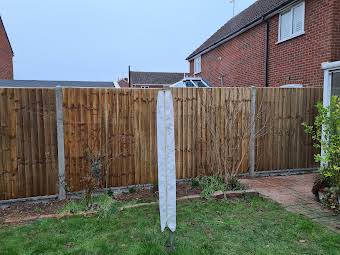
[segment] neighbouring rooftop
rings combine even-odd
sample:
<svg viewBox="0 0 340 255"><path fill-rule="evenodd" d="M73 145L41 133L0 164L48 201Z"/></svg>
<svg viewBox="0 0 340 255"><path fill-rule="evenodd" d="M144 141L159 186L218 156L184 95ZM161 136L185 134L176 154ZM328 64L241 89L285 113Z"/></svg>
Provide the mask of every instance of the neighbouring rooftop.
<svg viewBox="0 0 340 255"><path fill-rule="evenodd" d="M162 72L143 72L131 71L130 74L130 78L131 84L136 85L171 85L183 79L188 74L183 72L183 73Z"/></svg>

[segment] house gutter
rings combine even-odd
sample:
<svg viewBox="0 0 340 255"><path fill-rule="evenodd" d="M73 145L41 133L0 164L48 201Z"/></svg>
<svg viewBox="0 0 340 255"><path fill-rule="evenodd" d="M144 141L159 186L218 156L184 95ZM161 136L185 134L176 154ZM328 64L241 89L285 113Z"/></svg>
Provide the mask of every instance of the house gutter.
<svg viewBox="0 0 340 255"><path fill-rule="evenodd" d="M128 83L130 89L131 86L131 68L129 64L128 69Z"/></svg>

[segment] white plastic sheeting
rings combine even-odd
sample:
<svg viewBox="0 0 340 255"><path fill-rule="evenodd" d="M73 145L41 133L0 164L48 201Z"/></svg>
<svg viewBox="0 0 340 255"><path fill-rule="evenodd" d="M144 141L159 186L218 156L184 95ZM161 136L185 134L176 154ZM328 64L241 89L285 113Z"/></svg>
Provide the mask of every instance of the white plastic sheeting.
<svg viewBox="0 0 340 255"><path fill-rule="evenodd" d="M163 91L159 91L157 101L157 136L158 158L158 174L159 196L160 220L162 233L167 226L173 233L176 229L176 175L175 152L174 120L173 100L170 89Z"/></svg>

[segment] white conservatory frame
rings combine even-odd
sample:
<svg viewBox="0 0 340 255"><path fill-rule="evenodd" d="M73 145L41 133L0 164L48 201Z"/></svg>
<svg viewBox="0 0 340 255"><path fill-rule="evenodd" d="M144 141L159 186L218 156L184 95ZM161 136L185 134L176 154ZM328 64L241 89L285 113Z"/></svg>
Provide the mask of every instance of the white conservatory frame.
<svg viewBox="0 0 340 255"><path fill-rule="evenodd" d="M335 61L337 62L327 62L322 64L322 68L324 71L324 80L323 93L323 103L324 107L328 107L330 104L332 88L332 74L340 71L340 61Z"/></svg>
<svg viewBox="0 0 340 255"><path fill-rule="evenodd" d="M335 61L337 62L328 62L322 63L322 68L324 71L324 77L323 96L323 103L324 107L329 107L332 95L332 74L336 72L340 72L340 61ZM321 147L321 153L323 156L323 150ZM324 135L323 138L324 140Z"/></svg>

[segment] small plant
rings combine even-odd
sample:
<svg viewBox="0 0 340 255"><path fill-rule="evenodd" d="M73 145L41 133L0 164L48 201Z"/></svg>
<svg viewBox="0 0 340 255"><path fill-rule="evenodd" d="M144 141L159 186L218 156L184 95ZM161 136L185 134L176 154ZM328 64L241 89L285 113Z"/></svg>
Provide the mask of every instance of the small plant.
<svg viewBox="0 0 340 255"><path fill-rule="evenodd" d="M43 211L43 209L38 207L34 209L34 212L38 213L42 213Z"/></svg>
<svg viewBox="0 0 340 255"><path fill-rule="evenodd" d="M227 179L226 190L231 191L243 190L245 189L245 185L242 184L237 177L233 176L232 176Z"/></svg>
<svg viewBox="0 0 340 255"><path fill-rule="evenodd" d="M88 207L87 207L85 202L83 198L82 200L77 200L69 201L60 211L60 213L71 213L73 214L81 212L88 210Z"/></svg>
<svg viewBox="0 0 340 255"><path fill-rule="evenodd" d="M89 134L89 138L82 140L83 144L84 152L87 165L87 174L83 177L81 179L82 186L85 191L84 199L87 206L91 208L93 201L93 194L98 190L104 188L108 188L109 182L109 169L111 165L114 161L114 157L110 157L107 153L102 151L102 146L112 143L112 139L106 139L104 144L102 144L101 138L103 138L105 130L101 128L93 129ZM108 191L109 197L111 191ZM121 154L117 155L118 158Z"/></svg>
<svg viewBox="0 0 340 255"><path fill-rule="evenodd" d="M116 201L111 198L113 197L106 195L108 194L101 194L92 198L92 203L91 207L88 207L87 202L84 197L82 200L72 201L68 202L65 206L60 212L63 213L71 213L75 214L77 213L91 211L95 211L98 213L98 217L105 217L114 214L117 210L117 206Z"/></svg>
<svg viewBox="0 0 340 255"><path fill-rule="evenodd" d="M82 177L81 182L84 186L85 187L84 200L86 204L86 205L89 209L92 205L93 199L93 194L96 190L98 186L97 184L97 180L92 176L90 175L86 175L88 176Z"/></svg>
<svg viewBox="0 0 340 255"><path fill-rule="evenodd" d="M89 170L87 175L83 177L82 176L81 182L85 188L85 190L84 199L86 204L89 208L92 206L93 198L93 193L103 185L101 185L102 175L102 167L101 156L102 155L89 152L88 153L87 157L89 165Z"/></svg>
<svg viewBox="0 0 340 255"><path fill-rule="evenodd" d="M325 188L330 186L330 183L329 178L327 178L320 174L319 174L315 177L313 185L312 192L316 197L319 197L319 193L320 191L324 191Z"/></svg>
<svg viewBox="0 0 340 255"><path fill-rule="evenodd" d="M202 189L202 190L201 194L203 198L207 199L211 197L215 192L220 191L225 191L226 187L223 178L215 176L203 176L205 177L200 177L196 178L197 181Z"/></svg>
<svg viewBox="0 0 340 255"><path fill-rule="evenodd" d="M325 206L333 210L334 212L339 213L340 211L340 206L338 198L339 198L340 192L340 188L336 187L333 187L329 188L325 188L324 191L324 195L321 201Z"/></svg>
<svg viewBox="0 0 340 255"><path fill-rule="evenodd" d="M97 204L98 210L97 208L98 213L98 217L102 218L107 217L117 212L118 208L118 207L115 200L111 199L113 198L105 194L103 194L96 197L95 203Z"/></svg>
<svg viewBox="0 0 340 255"><path fill-rule="evenodd" d="M130 187L129 189L129 193L135 193L136 191L137 190L133 187Z"/></svg>
<svg viewBox="0 0 340 255"><path fill-rule="evenodd" d="M198 178L195 178L191 180L191 184L192 188L196 188L200 186Z"/></svg>
<svg viewBox="0 0 340 255"><path fill-rule="evenodd" d="M216 176L207 176L203 177L198 177L193 180L192 181L192 187L200 187L202 188L201 196L206 199L212 196L215 192L222 191L222 192L227 191L231 191L244 190L246 187L239 181L237 177L233 176L230 176L226 181L224 178Z"/></svg>
<svg viewBox="0 0 340 255"><path fill-rule="evenodd" d="M159 189L158 184L153 184L152 187L152 192L154 193L158 193Z"/></svg>
<svg viewBox="0 0 340 255"><path fill-rule="evenodd" d="M109 197L113 197L114 193L113 191L109 189L110 190L106 190L108 191L106 192Z"/></svg>

